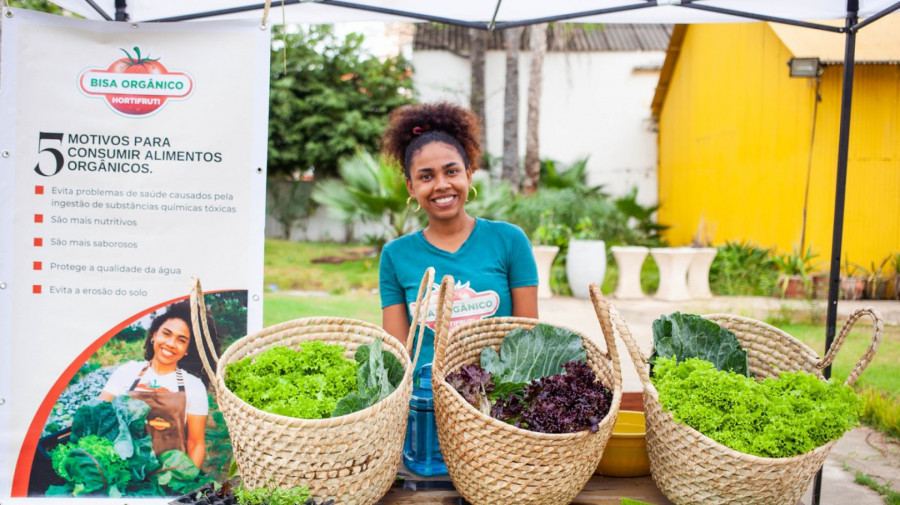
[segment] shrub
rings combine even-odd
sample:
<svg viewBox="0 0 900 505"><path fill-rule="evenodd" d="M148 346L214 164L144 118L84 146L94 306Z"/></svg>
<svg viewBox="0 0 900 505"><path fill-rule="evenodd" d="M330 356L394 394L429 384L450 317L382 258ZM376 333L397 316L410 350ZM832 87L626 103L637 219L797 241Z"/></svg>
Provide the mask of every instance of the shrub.
<svg viewBox="0 0 900 505"><path fill-rule="evenodd" d="M763 248L748 242L738 242L732 241L718 247L718 252L710 268L710 288L716 295L769 296L775 288L777 281L777 272L771 255L772 249Z"/></svg>

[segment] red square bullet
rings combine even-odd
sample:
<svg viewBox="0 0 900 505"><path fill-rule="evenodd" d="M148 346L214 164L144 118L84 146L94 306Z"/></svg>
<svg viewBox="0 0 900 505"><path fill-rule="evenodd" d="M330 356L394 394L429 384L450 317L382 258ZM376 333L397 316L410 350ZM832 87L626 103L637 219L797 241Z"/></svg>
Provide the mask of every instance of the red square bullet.
<svg viewBox="0 0 900 505"><path fill-rule="evenodd" d="M33 294L41 294L41 285L33 285Z"/></svg>
<svg viewBox="0 0 900 505"><path fill-rule="evenodd" d="M43 245L43 241L42 238L34 238L34 246L36 247L40 247Z"/></svg>
<svg viewBox="0 0 900 505"><path fill-rule="evenodd" d="M43 215L41 214L35 214L34 217L34 222L37 223L43 223Z"/></svg>
<svg viewBox="0 0 900 505"><path fill-rule="evenodd" d="M44 186L42 185L36 185L35 188L35 194L38 195L43 195L44 193Z"/></svg>
<svg viewBox="0 0 900 505"><path fill-rule="evenodd" d="M34 261L33 264L33 269L36 270L42 270L42 262L40 261Z"/></svg>

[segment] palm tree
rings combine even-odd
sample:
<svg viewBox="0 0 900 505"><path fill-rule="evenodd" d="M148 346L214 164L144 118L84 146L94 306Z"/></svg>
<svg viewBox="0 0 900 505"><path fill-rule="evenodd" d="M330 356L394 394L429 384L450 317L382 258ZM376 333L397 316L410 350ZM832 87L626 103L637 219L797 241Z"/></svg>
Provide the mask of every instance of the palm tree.
<svg viewBox="0 0 900 505"><path fill-rule="evenodd" d="M384 223L385 231L381 236L375 237L378 242L391 240L407 233L413 229L414 221L406 204L408 196L405 181L396 165L388 163L383 159L377 159L367 152L359 150L353 157L343 160L337 168L341 179L327 179L317 184L312 196L313 200L327 207L333 215L341 219L350 227L357 222Z"/></svg>

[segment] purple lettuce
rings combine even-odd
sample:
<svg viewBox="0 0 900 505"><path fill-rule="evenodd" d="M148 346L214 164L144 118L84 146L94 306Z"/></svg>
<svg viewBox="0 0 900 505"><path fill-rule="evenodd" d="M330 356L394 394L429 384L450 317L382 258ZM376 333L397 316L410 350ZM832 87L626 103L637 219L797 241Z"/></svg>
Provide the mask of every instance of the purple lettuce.
<svg viewBox="0 0 900 505"><path fill-rule="evenodd" d="M464 365L456 372L447 375L446 380L453 387L462 395L465 400L486 415L491 415L491 402L488 396L493 391L495 386L492 380L492 374L484 370L481 366L476 364L472 365Z"/></svg>
<svg viewBox="0 0 900 505"><path fill-rule="evenodd" d="M535 432L550 433L570 433L588 429L594 434L598 431L600 423L608 413L612 402L612 392L598 381L590 367L584 361L572 361L563 365L567 372L544 377L532 382L525 387L523 401L519 403L517 397L511 395L499 400L492 411L496 418Z"/></svg>

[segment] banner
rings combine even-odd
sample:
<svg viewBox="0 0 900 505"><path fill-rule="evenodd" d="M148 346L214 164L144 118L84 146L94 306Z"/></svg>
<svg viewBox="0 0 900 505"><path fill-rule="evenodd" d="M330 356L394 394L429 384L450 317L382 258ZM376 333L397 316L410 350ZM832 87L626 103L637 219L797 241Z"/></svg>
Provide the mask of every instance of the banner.
<svg viewBox="0 0 900 505"><path fill-rule="evenodd" d="M142 24L88 21L8 8L2 10L0 52L0 191L0 499L85 496L117 498L178 495L205 479L219 478L230 461L230 442L196 350L187 301L192 276L202 280L214 339L221 350L238 337L261 328L270 33L257 22L241 21Z"/></svg>

